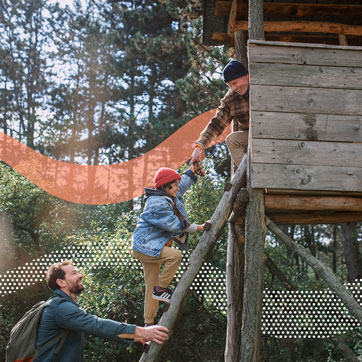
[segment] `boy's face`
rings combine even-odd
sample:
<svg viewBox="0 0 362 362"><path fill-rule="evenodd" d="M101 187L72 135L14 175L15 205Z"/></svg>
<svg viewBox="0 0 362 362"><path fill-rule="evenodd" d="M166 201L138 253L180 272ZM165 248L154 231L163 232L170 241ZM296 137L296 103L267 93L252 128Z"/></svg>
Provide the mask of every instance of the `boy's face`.
<svg viewBox="0 0 362 362"><path fill-rule="evenodd" d="M169 189L165 189L165 191L168 195L169 196L175 198L177 193L179 189L179 180L176 180L171 184Z"/></svg>

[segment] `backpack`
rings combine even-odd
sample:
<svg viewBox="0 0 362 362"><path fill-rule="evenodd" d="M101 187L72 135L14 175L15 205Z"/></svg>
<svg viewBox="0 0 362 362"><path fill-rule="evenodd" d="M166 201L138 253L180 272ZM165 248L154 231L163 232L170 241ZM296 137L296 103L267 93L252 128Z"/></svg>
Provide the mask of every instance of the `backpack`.
<svg viewBox="0 0 362 362"><path fill-rule="evenodd" d="M31 362L39 352L53 344L58 340L61 340L55 351L56 355L60 351L69 333L68 329L56 336L42 346L37 351L36 346L38 329L43 311L50 301L56 299L61 299L57 297L56 298L52 298L47 301L42 301L37 303L28 311L24 315L11 330L10 335L10 340L6 348L6 362Z"/></svg>

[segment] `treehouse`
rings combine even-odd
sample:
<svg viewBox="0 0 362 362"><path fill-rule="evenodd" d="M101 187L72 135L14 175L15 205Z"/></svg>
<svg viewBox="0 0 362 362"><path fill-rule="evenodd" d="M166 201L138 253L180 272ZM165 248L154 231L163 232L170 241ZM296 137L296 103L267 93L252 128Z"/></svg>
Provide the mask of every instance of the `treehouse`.
<svg viewBox="0 0 362 362"><path fill-rule="evenodd" d="M265 189L265 202L266 214L275 222L284 224L288 223L307 224L353 222L362 221L362 47L347 47L310 44L301 44L255 41L249 43L250 95L251 151L251 187Z"/></svg>
<svg viewBox="0 0 362 362"><path fill-rule="evenodd" d="M204 19L203 40L206 45L229 44L244 51L239 51L240 61L249 62L250 80L250 126L251 187L265 190L265 212L276 223L312 224L362 221L362 107L361 103L362 57L362 28L362 1L338 1L318 3L304 2L264 2L262 6L264 15L264 36L267 41L250 40L247 47L249 5L248 0L210 1L204 2Z"/></svg>

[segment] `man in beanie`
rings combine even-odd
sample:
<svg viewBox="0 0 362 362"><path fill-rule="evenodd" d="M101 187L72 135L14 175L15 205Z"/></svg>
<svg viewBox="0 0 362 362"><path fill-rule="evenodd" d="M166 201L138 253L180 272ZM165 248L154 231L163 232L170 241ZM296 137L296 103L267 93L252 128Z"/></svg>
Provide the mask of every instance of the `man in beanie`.
<svg viewBox="0 0 362 362"><path fill-rule="evenodd" d="M154 189L145 188L145 206L132 237L133 256L143 264L145 283L144 317L146 326L153 325L157 312L159 301L170 303L172 292L168 287L177 271L181 262L182 255L180 251L170 246L173 240L179 240L183 249L187 249L187 233L203 230L204 225L189 224L183 199L183 195L191 185L197 182L197 177L190 168L182 176L170 168L161 167L154 177ZM160 274L161 264L164 266Z"/></svg>
<svg viewBox="0 0 362 362"><path fill-rule="evenodd" d="M201 133L199 138L195 143L195 149L192 155L191 164L196 162L199 163L205 158L204 150L212 140L219 136L230 123L233 120L238 123L240 131L231 133L226 139L226 142L234 163L238 166L243 158L248 142L249 114L249 76L248 71L242 63L236 60L230 60L223 71L223 79L230 89L221 100L215 116L210 121L206 127Z"/></svg>

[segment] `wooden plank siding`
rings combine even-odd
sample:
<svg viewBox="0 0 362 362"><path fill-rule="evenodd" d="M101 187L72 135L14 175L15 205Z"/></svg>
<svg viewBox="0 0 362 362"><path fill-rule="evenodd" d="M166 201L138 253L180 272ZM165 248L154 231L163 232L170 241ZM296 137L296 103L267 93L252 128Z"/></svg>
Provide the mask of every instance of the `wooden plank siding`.
<svg viewBox="0 0 362 362"><path fill-rule="evenodd" d="M362 116L331 115L325 114L282 113L278 112L264 112L252 111L252 118L253 122L252 129L252 135L253 139L279 139L282 135L283 139L296 140L333 141L342 142L361 142L362 138Z"/></svg>
<svg viewBox="0 0 362 362"><path fill-rule="evenodd" d="M355 192L362 192L362 47L340 47L310 44L291 44L255 41L249 43L251 149L252 187L257 188L312 191Z"/></svg>

